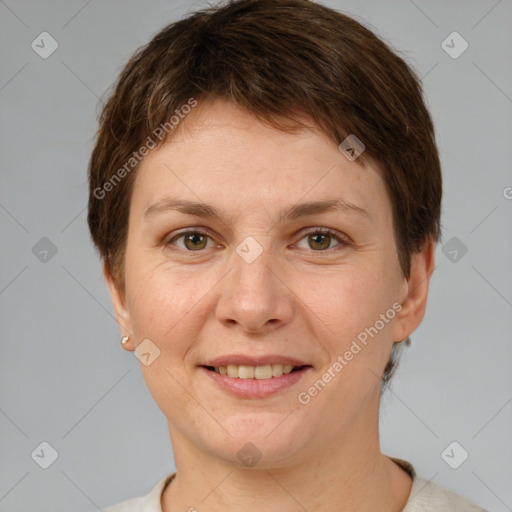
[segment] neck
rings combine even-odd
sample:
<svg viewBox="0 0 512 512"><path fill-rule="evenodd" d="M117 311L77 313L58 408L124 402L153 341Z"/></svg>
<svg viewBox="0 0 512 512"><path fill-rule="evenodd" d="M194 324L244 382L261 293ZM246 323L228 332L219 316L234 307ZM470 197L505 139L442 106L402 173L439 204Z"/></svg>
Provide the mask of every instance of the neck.
<svg viewBox="0 0 512 512"><path fill-rule="evenodd" d="M371 422L366 414L347 432L337 432L333 439L323 438L308 445L308 453L302 453L300 460L290 461L285 465L263 468L246 468L207 453L191 443L177 430L170 429L177 470L174 478L164 491L162 498L162 511L169 512L188 510L233 511L242 509L246 512L290 512L302 509L311 512L367 511L396 512L402 510L410 493L412 481L407 473L380 452L378 437L378 416Z"/></svg>

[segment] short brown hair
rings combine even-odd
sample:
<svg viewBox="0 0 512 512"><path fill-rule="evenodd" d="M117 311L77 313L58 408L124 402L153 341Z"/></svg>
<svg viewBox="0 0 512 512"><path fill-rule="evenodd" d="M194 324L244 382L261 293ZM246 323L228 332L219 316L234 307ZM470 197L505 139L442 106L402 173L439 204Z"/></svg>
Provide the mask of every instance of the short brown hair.
<svg viewBox="0 0 512 512"><path fill-rule="evenodd" d="M299 118L306 116L338 145L351 133L364 142L366 150L358 157L362 163L368 158L379 165L391 200L398 259L404 276L409 278L411 256L422 248L429 239L439 240L442 185L440 164L432 121L424 102L420 80L408 64L371 31L352 18L320 4L306 0L233 0L194 13L164 28L146 45L138 50L125 66L101 113L99 129L89 165L90 188L88 221L93 240L119 286L124 287L123 266L131 192L138 161L132 157L143 143L192 98L198 101L215 98L226 99L277 128L289 131L300 127ZM383 378L386 382L392 374L397 351L393 351Z"/></svg>

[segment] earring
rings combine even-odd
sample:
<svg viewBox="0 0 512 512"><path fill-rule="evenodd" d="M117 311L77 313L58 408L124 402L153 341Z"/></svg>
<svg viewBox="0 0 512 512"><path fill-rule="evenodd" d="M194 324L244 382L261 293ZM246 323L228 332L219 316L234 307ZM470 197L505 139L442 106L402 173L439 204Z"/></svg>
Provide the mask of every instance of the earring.
<svg viewBox="0 0 512 512"><path fill-rule="evenodd" d="M129 336L123 336L121 340L121 345L123 346L128 342L129 338Z"/></svg>

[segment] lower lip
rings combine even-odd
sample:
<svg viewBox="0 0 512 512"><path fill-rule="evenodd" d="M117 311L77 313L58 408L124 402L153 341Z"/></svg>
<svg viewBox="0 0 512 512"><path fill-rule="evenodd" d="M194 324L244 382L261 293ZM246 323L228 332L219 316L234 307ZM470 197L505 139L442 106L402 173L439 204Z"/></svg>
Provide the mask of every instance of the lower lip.
<svg viewBox="0 0 512 512"><path fill-rule="evenodd" d="M284 374L279 377L273 377L269 379L248 379L232 378L208 369L204 367L199 367L210 378L223 389L236 396L242 398L263 398L271 395L297 384L312 367L308 366L300 370L292 372L288 374Z"/></svg>

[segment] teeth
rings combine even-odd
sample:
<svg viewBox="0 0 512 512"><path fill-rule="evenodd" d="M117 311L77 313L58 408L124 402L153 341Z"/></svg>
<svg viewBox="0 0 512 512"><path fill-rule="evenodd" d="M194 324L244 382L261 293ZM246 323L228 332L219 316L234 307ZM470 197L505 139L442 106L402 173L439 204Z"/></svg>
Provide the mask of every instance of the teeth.
<svg viewBox="0 0 512 512"><path fill-rule="evenodd" d="M238 378L238 366L236 365L228 365L227 368L227 373L228 377L237 378Z"/></svg>
<svg viewBox="0 0 512 512"><path fill-rule="evenodd" d="M274 377L279 377L282 375L291 373L295 366L287 364L288 365L276 364L272 365L268 364L263 366L231 365L215 367L214 371L232 378L265 380Z"/></svg>
<svg viewBox="0 0 512 512"><path fill-rule="evenodd" d="M255 367L240 365L238 368L238 377L242 379L253 379L255 375Z"/></svg>
<svg viewBox="0 0 512 512"><path fill-rule="evenodd" d="M291 365L284 365L283 368L283 373L285 374L290 373L293 369L294 367Z"/></svg>
<svg viewBox="0 0 512 512"><path fill-rule="evenodd" d="M274 377L278 377L282 375L283 373L283 365L281 364L275 364L277 365L272 365L272 376Z"/></svg>
<svg viewBox="0 0 512 512"><path fill-rule="evenodd" d="M258 379L268 379L272 378L273 374L272 367L271 365L264 365L266 366L261 366L255 367L254 374L255 378Z"/></svg>

